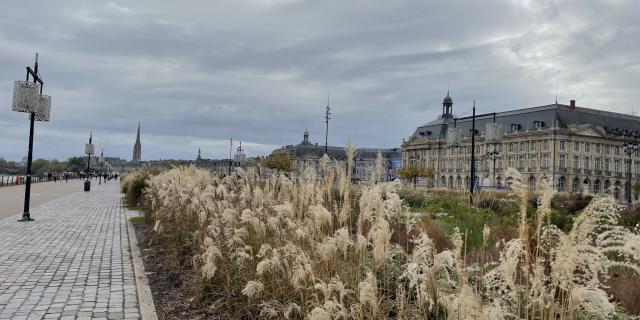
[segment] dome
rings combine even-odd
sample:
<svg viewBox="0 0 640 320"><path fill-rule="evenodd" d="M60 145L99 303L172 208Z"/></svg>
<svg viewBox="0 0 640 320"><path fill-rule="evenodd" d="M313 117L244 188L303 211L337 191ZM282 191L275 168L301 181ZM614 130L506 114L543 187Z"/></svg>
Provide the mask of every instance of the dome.
<svg viewBox="0 0 640 320"><path fill-rule="evenodd" d="M448 91L446 96L443 101L443 104L452 104L452 99L449 94L449 91Z"/></svg>

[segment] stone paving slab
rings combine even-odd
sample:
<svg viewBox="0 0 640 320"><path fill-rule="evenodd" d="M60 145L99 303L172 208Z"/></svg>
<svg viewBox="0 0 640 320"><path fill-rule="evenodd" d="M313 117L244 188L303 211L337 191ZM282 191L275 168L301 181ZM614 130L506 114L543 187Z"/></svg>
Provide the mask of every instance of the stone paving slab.
<svg viewBox="0 0 640 320"><path fill-rule="evenodd" d="M31 209L33 222L18 222L19 214L0 221L0 319L140 319L140 314L129 242L126 215L121 203L118 182L113 181L101 186L92 183L92 192L76 192Z"/></svg>

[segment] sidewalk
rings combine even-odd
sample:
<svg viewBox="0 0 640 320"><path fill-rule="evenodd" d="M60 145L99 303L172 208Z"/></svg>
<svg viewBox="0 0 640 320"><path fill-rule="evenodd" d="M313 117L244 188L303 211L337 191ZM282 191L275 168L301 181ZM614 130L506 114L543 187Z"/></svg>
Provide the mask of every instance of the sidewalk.
<svg viewBox="0 0 640 320"><path fill-rule="evenodd" d="M61 197L32 209L33 222L17 222L20 214L0 220L0 319L88 319L92 318L115 319L139 319L140 315L125 212L121 205L118 181L111 181L101 186L92 182L92 191L87 193L80 191Z"/></svg>

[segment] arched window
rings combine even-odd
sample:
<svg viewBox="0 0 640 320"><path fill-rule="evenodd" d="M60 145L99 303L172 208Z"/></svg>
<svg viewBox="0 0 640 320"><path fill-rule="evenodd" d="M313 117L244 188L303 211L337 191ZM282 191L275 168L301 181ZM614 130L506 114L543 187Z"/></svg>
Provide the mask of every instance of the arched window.
<svg viewBox="0 0 640 320"><path fill-rule="evenodd" d="M459 176L457 176L456 181L456 188L461 189L462 187L462 178Z"/></svg>
<svg viewBox="0 0 640 320"><path fill-rule="evenodd" d="M579 189L579 186L580 182L578 178L577 177L573 179L572 184L572 191L573 193L577 193Z"/></svg>
<svg viewBox="0 0 640 320"><path fill-rule="evenodd" d="M589 179L585 179L583 182L582 192L585 193L590 193L590 183Z"/></svg>
<svg viewBox="0 0 640 320"><path fill-rule="evenodd" d="M611 182L609 180L605 180L604 187L604 193L609 194L611 194Z"/></svg>
<svg viewBox="0 0 640 320"><path fill-rule="evenodd" d="M528 180L528 182L529 190L534 191L535 191L536 187L536 180L534 176L531 176Z"/></svg>
<svg viewBox="0 0 640 320"><path fill-rule="evenodd" d="M624 193L624 199L625 201L629 201L631 198L631 186L630 182L627 181L625 184Z"/></svg>
<svg viewBox="0 0 640 320"><path fill-rule="evenodd" d="M509 177L506 179L506 183L507 187L511 187L513 183L513 178L511 177Z"/></svg>
<svg viewBox="0 0 640 320"><path fill-rule="evenodd" d="M620 194L621 184L619 181L616 181L615 184L613 191L613 196L615 199L619 199L620 198Z"/></svg>
<svg viewBox="0 0 640 320"><path fill-rule="evenodd" d="M501 177L497 177L496 180L496 186L499 188L503 187L502 186L502 179Z"/></svg>
<svg viewBox="0 0 640 320"><path fill-rule="evenodd" d="M445 176L441 176L441 177L440 181L441 187L446 187L447 181Z"/></svg>
<svg viewBox="0 0 640 320"><path fill-rule="evenodd" d="M454 180L453 176L450 176L448 180L448 187L451 189L455 188L454 187Z"/></svg>
<svg viewBox="0 0 640 320"><path fill-rule="evenodd" d="M594 187L593 189L594 193L600 193L601 189L601 181L598 179L594 181Z"/></svg>
<svg viewBox="0 0 640 320"><path fill-rule="evenodd" d="M469 188L470 186L470 179L467 175L467 177L465 177L465 188Z"/></svg>
<svg viewBox="0 0 640 320"><path fill-rule="evenodd" d="M558 185L558 191L565 191L566 185L566 178L562 176L559 178Z"/></svg>

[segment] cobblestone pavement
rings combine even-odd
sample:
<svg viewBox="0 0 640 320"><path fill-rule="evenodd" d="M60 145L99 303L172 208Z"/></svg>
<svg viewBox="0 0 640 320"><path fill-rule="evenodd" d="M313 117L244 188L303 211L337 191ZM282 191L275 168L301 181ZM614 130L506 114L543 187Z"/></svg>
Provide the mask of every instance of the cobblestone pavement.
<svg viewBox="0 0 640 320"><path fill-rule="evenodd" d="M92 183L92 191L87 193L80 191L59 198L32 209L33 222L18 222L19 214L0 221L0 319L140 319L140 312L137 299L135 279L130 252L125 211L121 204L117 181L113 181L101 186Z"/></svg>

